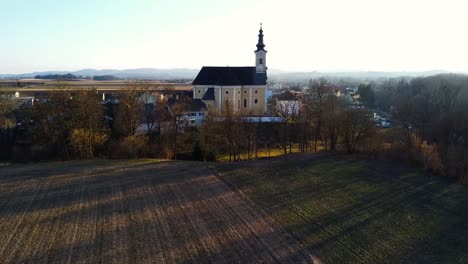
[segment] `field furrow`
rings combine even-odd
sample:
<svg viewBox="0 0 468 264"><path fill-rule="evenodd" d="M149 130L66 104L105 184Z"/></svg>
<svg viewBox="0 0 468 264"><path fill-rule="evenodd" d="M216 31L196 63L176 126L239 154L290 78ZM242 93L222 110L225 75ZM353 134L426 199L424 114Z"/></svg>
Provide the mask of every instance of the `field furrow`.
<svg viewBox="0 0 468 264"><path fill-rule="evenodd" d="M203 163L138 161L127 162L111 161L110 162L79 162L5 166L0 169L0 258L3 263L237 263L310 263L310 255L303 247L244 195L233 189L218 178Z"/></svg>
<svg viewBox="0 0 468 264"><path fill-rule="evenodd" d="M466 187L449 180L385 161L361 159L345 156L297 154L266 161L250 161L237 164L219 164L215 168L220 179L244 193L271 216L324 263L468 263L467 245L468 193Z"/></svg>

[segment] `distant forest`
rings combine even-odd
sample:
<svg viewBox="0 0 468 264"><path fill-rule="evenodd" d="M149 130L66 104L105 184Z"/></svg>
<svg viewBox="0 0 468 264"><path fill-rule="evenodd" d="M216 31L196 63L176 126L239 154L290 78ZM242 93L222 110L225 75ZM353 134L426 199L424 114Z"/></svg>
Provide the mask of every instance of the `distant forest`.
<svg viewBox="0 0 468 264"><path fill-rule="evenodd" d="M82 78L82 76L78 76L68 73L70 74L57 74L41 75L37 75L33 78L38 79L44 79L61 80L76 80Z"/></svg>
<svg viewBox="0 0 468 264"><path fill-rule="evenodd" d="M94 76L93 79L95 81L105 81L120 80L120 78L118 78L112 75L102 75L100 76Z"/></svg>

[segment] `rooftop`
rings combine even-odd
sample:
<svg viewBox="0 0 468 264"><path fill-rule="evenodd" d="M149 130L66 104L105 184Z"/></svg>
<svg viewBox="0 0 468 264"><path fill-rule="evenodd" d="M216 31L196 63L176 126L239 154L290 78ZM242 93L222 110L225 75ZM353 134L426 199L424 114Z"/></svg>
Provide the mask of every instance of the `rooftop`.
<svg viewBox="0 0 468 264"><path fill-rule="evenodd" d="M210 67L204 66L199 73L195 79L192 84L195 85L212 85L227 86L250 85L266 85L266 73L257 73L255 67Z"/></svg>

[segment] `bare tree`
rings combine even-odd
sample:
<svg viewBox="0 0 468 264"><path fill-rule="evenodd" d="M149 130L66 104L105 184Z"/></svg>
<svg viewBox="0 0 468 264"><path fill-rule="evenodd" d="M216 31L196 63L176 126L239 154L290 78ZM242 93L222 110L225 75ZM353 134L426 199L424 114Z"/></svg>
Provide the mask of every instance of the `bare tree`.
<svg viewBox="0 0 468 264"><path fill-rule="evenodd" d="M71 155L70 142L70 137L73 126L73 110L76 108L72 93L65 84L57 84L57 89L51 95L48 102L42 105L41 120L43 127L42 140L52 145L55 150L62 159L70 159Z"/></svg>
<svg viewBox="0 0 468 264"><path fill-rule="evenodd" d="M158 94L155 93L148 90L141 95L141 99L143 104L143 115L144 121L146 125L147 134L149 135L152 132L156 122L156 112L155 110L156 102L158 99Z"/></svg>
<svg viewBox="0 0 468 264"><path fill-rule="evenodd" d="M352 153L356 152L357 148L369 135L373 131L375 126L372 121L369 114L366 110L358 109L348 109L343 111L341 125L342 123L342 133L343 141L345 148L348 153Z"/></svg>
<svg viewBox="0 0 468 264"><path fill-rule="evenodd" d="M241 155L243 142L246 140L246 134L244 128L244 123L242 120L242 112L234 110L234 105L227 99L224 103L225 105L221 114L219 125L222 132L222 138L226 144L228 148L229 156L229 160L237 161L241 159Z"/></svg>
<svg viewBox="0 0 468 264"><path fill-rule="evenodd" d="M308 86L307 97L308 100L307 103L315 118L314 148L315 153L318 149L317 147L318 141L323 137L321 136L322 130L323 116L325 109L326 100L330 93L330 91L327 86L328 82L325 78L321 78L317 80L310 81Z"/></svg>
<svg viewBox="0 0 468 264"><path fill-rule="evenodd" d="M217 109L213 107L209 107L207 115L205 115L204 120L201 127L201 139L203 144L208 152L209 155L212 155L211 159L215 158L215 156L218 152L218 142L221 137L220 120L220 116L217 111Z"/></svg>
<svg viewBox="0 0 468 264"><path fill-rule="evenodd" d="M0 97L0 129L6 129L13 128L16 124L14 115L13 114L14 104L12 100L5 99Z"/></svg>
<svg viewBox="0 0 468 264"><path fill-rule="evenodd" d="M175 100L170 104L171 124L173 136L172 139L173 159L177 159L177 140L180 128L183 126L186 121L183 116L189 105L191 99L182 93L181 95L176 95Z"/></svg>
<svg viewBox="0 0 468 264"><path fill-rule="evenodd" d="M155 109L156 122L159 136L163 135L162 134L162 126L164 121L169 119L170 118L169 114L167 110L167 99L164 97L160 97L156 102L154 111Z"/></svg>
<svg viewBox="0 0 468 264"><path fill-rule="evenodd" d="M342 107L337 97L333 94L329 94L325 99L324 106L325 106L324 111L322 116L323 122L322 126L325 142L325 148L331 151L335 151L338 140L340 123L340 119L339 117Z"/></svg>
<svg viewBox="0 0 468 264"><path fill-rule="evenodd" d="M96 148L103 145L107 139L107 133L104 129L103 122L103 107L99 100L95 90L81 90L73 98L75 109L72 119L73 124L73 128L71 132L71 143L74 148L74 151L80 154L81 158L91 158L95 157Z"/></svg>
<svg viewBox="0 0 468 264"><path fill-rule="evenodd" d="M141 122L141 115L143 111L143 104L140 95L141 91L147 89L147 86L148 85L136 82L131 82L126 85L126 89L121 91L119 95L119 103L117 108L116 119L114 125L118 132L126 136L130 135L135 136L137 129Z"/></svg>
<svg viewBox="0 0 468 264"><path fill-rule="evenodd" d="M16 123L15 116L13 112L15 107L12 101L4 98L0 98L0 158L10 158L11 154L12 147L14 143L14 130Z"/></svg>
<svg viewBox="0 0 468 264"><path fill-rule="evenodd" d="M302 108L298 116L298 122L297 122L299 126L297 132L300 139L299 140L299 147L301 152L306 152L309 148L311 145L309 144L311 139L312 115L309 107L310 106L306 103L302 105Z"/></svg>
<svg viewBox="0 0 468 264"><path fill-rule="evenodd" d="M295 124L299 113L299 102L296 98L296 100L278 101L277 106L277 113L282 119L281 125L282 143L284 154L287 154L288 147L289 145L289 153L293 152L292 151L292 143L293 131L291 131Z"/></svg>

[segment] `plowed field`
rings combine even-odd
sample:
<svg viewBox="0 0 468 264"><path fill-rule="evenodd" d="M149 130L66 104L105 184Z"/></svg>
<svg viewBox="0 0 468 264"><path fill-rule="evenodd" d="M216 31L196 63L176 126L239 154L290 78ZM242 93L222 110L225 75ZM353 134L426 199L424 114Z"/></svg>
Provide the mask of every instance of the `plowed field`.
<svg viewBox="0 0 468 264"><path fill-rule="evenodd" d="M0 167L0 263L276 263L311 263L313 259L300 243L295 240L248 198L219 179L203 163L139 161L135 162L88 162L50 163L30 165L9 165Z"/></svg>
<svg viewBox="0 0 468 264"><path fill-rule="evenodd" d="M468 263L468 188L450 179L429 174L388 161L336 155L293 154L287 156L266 160L218 164L218 177L244 193L288 231L324 263L369 264L398 263L417 264Z"/></svg>

